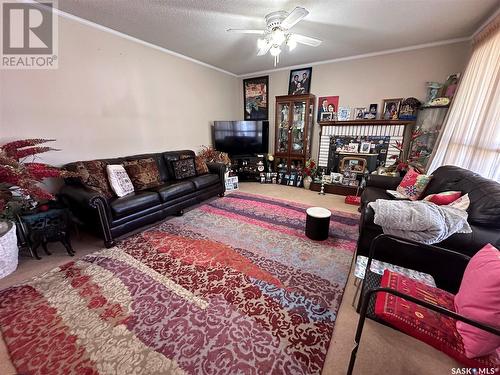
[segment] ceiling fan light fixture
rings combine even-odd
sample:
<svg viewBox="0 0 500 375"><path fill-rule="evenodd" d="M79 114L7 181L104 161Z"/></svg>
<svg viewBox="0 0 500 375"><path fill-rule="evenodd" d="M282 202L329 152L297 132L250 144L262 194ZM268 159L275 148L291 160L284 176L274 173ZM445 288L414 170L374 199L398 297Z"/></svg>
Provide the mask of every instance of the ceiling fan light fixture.
<svg viewBox="0 0 500 375"><path fill-rule="evenodd" d="M271 55L275 57L280 55L281 51L281 48L277 45L273 45L270 49L269 51Z"/></svg>
<svg viewBox="0 0 500 375"><path fill-rule="evenodd" d="M280 29L278 27L271 32L271 40L274 46L275 45L280 45L285 41L286 37L285 33Z"/></svg>
<svg viewBox="0 0 500 375"><path fill-rule="evenodd" d="M266 39L259 38L257 41L257 46L259 50L265 48L267 44L268 43Z"/></svg>
<svg viewBox="0 0 500 375"><path fill-rule="evenodd" d="M297 44L296 40L292 37L294 36L290 36L287 41L286 43L288 47L289 51L293 51L296 48Z"/></svg>

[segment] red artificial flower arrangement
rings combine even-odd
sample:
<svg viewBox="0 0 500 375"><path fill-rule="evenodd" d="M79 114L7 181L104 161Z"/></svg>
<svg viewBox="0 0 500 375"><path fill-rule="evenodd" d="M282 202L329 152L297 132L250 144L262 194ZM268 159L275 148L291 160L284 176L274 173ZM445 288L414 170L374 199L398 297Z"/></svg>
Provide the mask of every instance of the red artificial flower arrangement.
<svg viewBox="0 0 500 375"><path fill-rule="evenodd" d="M317 169L316 162L312 159L310 159L306 161L305 166L302 171L304 177L307 176L312 177L316 175Z"/></svg>
<svg viewBox="0 0 500 375"><path fill-rule="evenodd" d="M8 143L0 147L0 214L6 209L9 203L15 199L12 192L17 192L18 195L26 200L44 201L54 199L53 195L43 189L39 185L44 179L49 178L69 177L74 176L74 174L43 163L34 162L36 155L50 151L59 151L53 148L39 145L54 140L40 139L26 139ZM26 162L26 158L32 156L33 162Z"/></svg>

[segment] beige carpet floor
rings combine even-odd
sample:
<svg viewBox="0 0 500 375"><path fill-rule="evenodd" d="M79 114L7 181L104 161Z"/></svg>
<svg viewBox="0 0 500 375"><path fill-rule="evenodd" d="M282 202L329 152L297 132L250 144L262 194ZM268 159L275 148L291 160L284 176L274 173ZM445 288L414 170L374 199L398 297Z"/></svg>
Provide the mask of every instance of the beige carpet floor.
<svg viewBox="0 0 500 375"><path fill-rule="evenodd" d="M354 373L359 374L383 374L387 373L392 375L451 374L451 368L463 367L444 354L421 342L380 324L367 320L364 331ZM337 319L333 336L323 372L324 375L334 375L346 373L358 319L358 315L352 305L355 289L351 272ZM58 244L51 244L50 249L53 255L49 256L43 255L41 260L35 260L25 256L20 257L18 269L12 274L0 280L0 290L45 272L72 259L82 257L103 247L101 240L83 233L80 238L73 238L73 245L77 255L73 258L69 257L62 246ZM315 205L348 212L357 212L357 207L344 204L344 197L330 194L322 196L315 192L293 187L268 184L250 183L240 183L241 191L294 201L310 205ZM0 375L14 375L15 371L10 362L7 350L2 340L0 340Z"/></svg>

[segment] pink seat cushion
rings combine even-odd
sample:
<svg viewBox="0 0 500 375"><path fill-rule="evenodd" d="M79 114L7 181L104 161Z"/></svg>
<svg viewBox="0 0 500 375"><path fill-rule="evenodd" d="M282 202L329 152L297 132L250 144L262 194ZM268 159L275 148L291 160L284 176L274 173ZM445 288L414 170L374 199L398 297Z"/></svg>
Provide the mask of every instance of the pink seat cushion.
<svg viewBox="0 0 500 375"><path fill-rule="evenodd" d="M455 297L454 303L457 312L465 316L489 325L495 327L500 327L500 253L492 244L487 244L471 258L466 268L458 294ZM500 349L500 337L489 333L461 322L457 322L456 327L462 338L466 354L468 358L473 358L490 354Z"/></svg>

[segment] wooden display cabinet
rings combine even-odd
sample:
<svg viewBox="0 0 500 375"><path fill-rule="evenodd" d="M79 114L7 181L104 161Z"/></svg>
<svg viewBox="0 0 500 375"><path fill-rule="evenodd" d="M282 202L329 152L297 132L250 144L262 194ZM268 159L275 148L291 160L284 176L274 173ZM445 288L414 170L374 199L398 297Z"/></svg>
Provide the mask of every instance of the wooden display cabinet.
<svg viewBox="0 0 500 375"><path fill-rule="evenodd" d="M310 158L314 123L313 122L314 116L315 96L311 94L297 95L277 96L275 110L276 115L275 122L275 165L282 169L286 166L287 172L300 170L304 167L306 160Z"/></svg>

